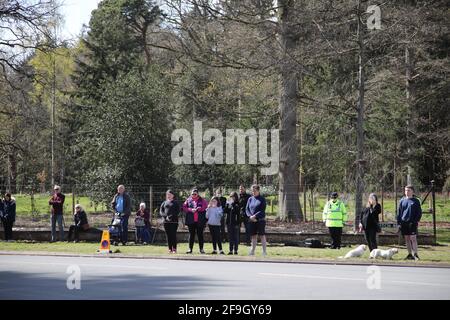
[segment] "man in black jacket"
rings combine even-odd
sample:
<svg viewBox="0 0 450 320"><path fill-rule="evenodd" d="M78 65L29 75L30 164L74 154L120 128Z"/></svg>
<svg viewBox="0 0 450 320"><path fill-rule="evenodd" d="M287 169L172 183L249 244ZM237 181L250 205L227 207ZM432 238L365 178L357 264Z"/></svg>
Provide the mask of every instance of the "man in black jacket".
<svg viewBox="0 0 450 320"><path fill-rule="evenodd" d="M131 214L131 199L129 195L125 191L124 185L119 185L117 189L117 193L114 197L111 203L113 212L120 214L122 231L121 236L121 241L123 245L126 245L128 238L128 221Z"/></svg>
<svg viewBox="0 0 450 320"><path fill-rule="evenodd" d="M12 230L16 215L16 204L15 200L10 193L6 193L5 196L3 203L0 199L0 217L4 228L5 240L8 241L12 240Z"/></svg>
<svg viewBox="0 0 450 320"><path fill-rule="evenodd" d="M74 220L74 225L71 225L69 229L68 240L69 243L71 240L72 234L74 234L74 240L75 242L79 242L79 233L82 232L87 231L89 227L87 216L86 212L83 210L80 204L75 205Z"/></svg>
<svg viewBox="0 0 450 320"><path fill-rule="evenodd" d="M249 224L248 217L246 214L246 208L248 200L250 196L246 191L246 190L245 186L241 184L239 188L239 205L241 216L241 220L244 224L245 230L245 239L246 243L248 246L252 243L250 241L250 237Z"/></svg>

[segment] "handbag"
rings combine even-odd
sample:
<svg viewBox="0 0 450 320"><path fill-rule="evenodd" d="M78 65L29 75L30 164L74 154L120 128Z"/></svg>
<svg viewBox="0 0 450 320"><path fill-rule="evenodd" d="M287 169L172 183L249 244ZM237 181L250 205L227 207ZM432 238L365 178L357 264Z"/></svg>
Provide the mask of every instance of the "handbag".
<svg viewBox="0 0 450 320"><path fill-rule="evenodd" d="M90 225L87 223L83 225L82 224L82 228L85 232L86 231L90 228Z"/></svg>
<svg viewBox="0 0 450 320"><path fill-rule="evenodd" d="M378 222L376 225L376 231L377 233L381 233L382 230L380 225Z"/></svg>
<svg viewBox="0 0 450 320"><path fill-rule="evenodd" d="M145 222L143 218L141 217L137 217L135 220L135 226L138 227L143 227L145 226Z"/></svg>

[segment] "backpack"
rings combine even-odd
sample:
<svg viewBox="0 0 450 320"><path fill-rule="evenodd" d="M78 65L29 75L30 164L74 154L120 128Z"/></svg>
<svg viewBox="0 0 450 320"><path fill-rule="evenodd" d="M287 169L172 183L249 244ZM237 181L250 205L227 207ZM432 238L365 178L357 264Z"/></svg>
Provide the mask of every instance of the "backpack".
<svg viewBox="0 0 450 320"><path fill-rule="evenodd" d="M311 248L324 248L324 247L320 240L313 238L309 238L304 241L306 247Z"/></svg>

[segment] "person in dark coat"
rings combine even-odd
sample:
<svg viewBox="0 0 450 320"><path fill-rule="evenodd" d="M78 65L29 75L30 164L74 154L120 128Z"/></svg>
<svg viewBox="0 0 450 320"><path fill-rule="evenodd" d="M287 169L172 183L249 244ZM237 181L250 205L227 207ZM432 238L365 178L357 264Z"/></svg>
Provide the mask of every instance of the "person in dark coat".
<svg viewBox="0 0 450 320"><path fill-rule="evenodd" d="M245 241L248 246L249 246L251 242L251 238L249 226L249 220L247 215L246 214L246 209L247 203L251 195L246 192L246 189L244 185L240 185L239 190L239 204L241 215L241 220L244 225L245 229Z"/></svg>
<svg viewBox="0 0 450 320"><path fill-rule="evenodd" d="M219 200L219 204L221 207L224 211L227 200L226 197L223 196L221 190L219 189L217 189L215 195ZM225 216L222 216L220 229L221 233L221 237L222 241L226 241L227 239L225 224Z"/></svg>
<svg viewBox="0 0 450 320"><path fill-rule="evenodd" d="M60 241L64 241L64 235L63 210L64 206L65 196L61 191L61 187L56 185L54 187L54 192L53 196L49 199L49 204L51 207L51 242L56 241L56 224L58 224L59 230L59 237Z"/></svg>
<svg viewBox="0 0 450 320"><path fill-rule="evenodd" d="M118 192L115 195L111 203L113 212L121 214L120 215L122 231L121 236L121 241L123 245L126 245L128 238L128 221L131 214L131 199L127 192L125 192L125 185L119 185L117 189Z"/></svg>
<svg viewBox="0 0 450 320"><path fill-rule="evenodd" d="M136 244L141 243L145 245L146 244L150 242L150 213L149 209L146 208L146 205L143 201L140 205L139 209L136 213L135 224L136 229L135 232L135 240Z"/></svg>
<svg viewBox="0 0 450 320"><path fill-rule="evenodd" d="M75 210L73 218L74 218L74 224L70 226L69 231L68 238L68 242L70 242L72 237L72 234L74 234L74 242L79 242L79 233L87 231L89 229L89 225L86 212L85 212L80 204L76 204L75 206Z"/></svg>
<svg viewBox="0 0 450 320"><path fill-rule="evenodd" d="M379 224L379 215L381 212L381 206L378 202L376 194L372 193L369 196L367 205L365 209L361 212L359 218L360 222L359 227L361 231L364 230L365 238L367 242L370 252L374 249L377 249L377 243L376 234L381 231Z"/></svg>
<svg viewBox="0 0 450 320"><path fill-rule="evenodd" d="M230 193L230 197L225 206L226 223L228 231L229 241L229 255L235 254L236 255L238 254L239 236L240 232L241 216L241 210L240 210L238 194L235 192Z"/></svg>
<svg viewBox="0 0 450 320"><path fill-rule="evenodd" d="M10 193L6 193L2 202L0 199L0 216L3 227L4 228L5 240L8 241L12 240L12 231L13 225L15 221L16 215L16 202L14 197Z"/></svg>
<svg viewBox="0 0 450 320"><path fill-rule="evenodd" d="M169 250L169 253L176 253L177 247L177 238L178 218L181 208L178 202L175 198L175 193L171 190L166 191L166 200L161 204L160 211L160 215L164 221L164 228L166 233Z"/></svg>

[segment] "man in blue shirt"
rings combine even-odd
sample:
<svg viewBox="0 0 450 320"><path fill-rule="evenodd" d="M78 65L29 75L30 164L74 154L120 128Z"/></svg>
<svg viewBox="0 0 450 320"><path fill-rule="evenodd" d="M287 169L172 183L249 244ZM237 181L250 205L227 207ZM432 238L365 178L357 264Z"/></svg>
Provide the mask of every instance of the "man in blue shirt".
<svg viewBox="0 0 450 320"><path fill-rule="evenodd" d="M249 224L248 222L249 231L251 238L251 249L249 255L254 255L257 244L257 235L260 235L261 242L263 249L263 256L267 256L266 249L266 244L265 227L266 223L265 218L266 201L264 197L260 194L260 189L259 185L252 185L252 196L248 200L246 208L246 214L248 218Z"/></svg>
<svg viewBox="0 0 450 320"><path fill-rule="evenodd" d="M114 197L112 203L112 208L114 212L120 213L122 230L121 237L121 241L123 245L126 245L128 238L128 221L131 214L131 200L129 195L125 192L125 188L123 185L119 185L117 189L117 193Z"/></svg>
<svg viewBox="0 0 450 320"><path fill-rule="evenodd" d="M408 251L408 255L404 260L419 260L417 246L417 234L418 224L421 218L422 214L421 205L420 201L414 194L414 187L408 184L405 188L405 196L400 201L398 208L397 222L402 235L405 237L405 241Z"/></svg>

